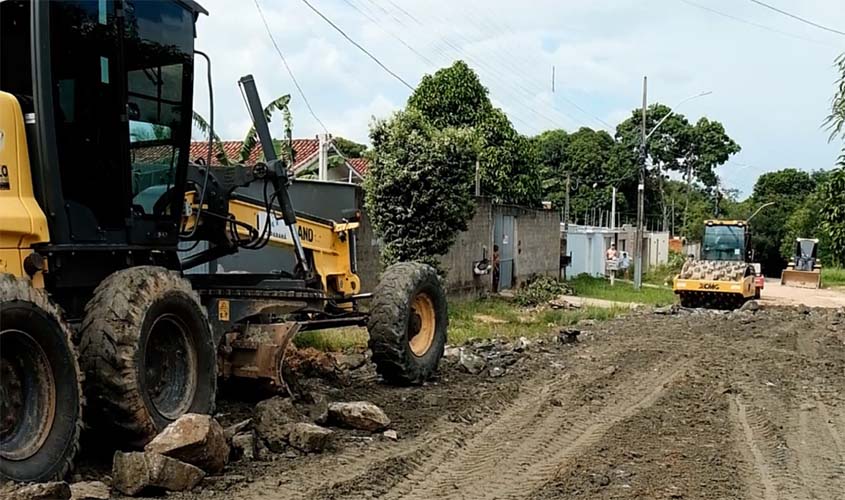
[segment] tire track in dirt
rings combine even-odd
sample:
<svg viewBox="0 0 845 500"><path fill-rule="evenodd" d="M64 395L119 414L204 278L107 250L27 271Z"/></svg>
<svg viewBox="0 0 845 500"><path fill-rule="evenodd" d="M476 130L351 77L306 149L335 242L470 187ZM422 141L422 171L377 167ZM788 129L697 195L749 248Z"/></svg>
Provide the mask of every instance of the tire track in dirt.
<svg viewBox="0 0 845 500"><path fill-rule="evenodd" d="M799 417L798 422L797 437L790 435L786 437L780 435L775 425L764 416L762 411L743 402L741 397L738 395L731 399L731 416L742 438L741 451L746 460L745 475L750 489L757 499L765 500L786 499L793 500L827 498L831 490L825 486L826 476L816 456L817 450L825 448L825 441L818 436L817 426L811 425L804 411Z"/></svg>
<svg viewBox="0 0 845 500"><path fill-rule="evenodd" d="M756 497L763 500L778 500L777 487L768 465L766 458L757 443L757 436L765 433L759 432L762 426L758 422L753 429L749 420L746 407L739 396L730 399L731 416L741 435L745 446L741 447L741 452L749 464L753 464L754 474L745 474L757 479L749 485L749 489L752 493L756 493Z"/></svg>
<svg viewBox="0 0 845 500"><path fill-rule="evenodd" d="M570 408L555 407L544 414L536 413L542 406L542 400L552 395L553 391L545 390L527 404L494 422L468 441L465 446L430 470L399 484L386 498L429 499L471 498L476 499L497 498L522 498L555 475L564 462L596 443L613 425L651 405L658 400L668 385L686 370L687 363L678 360L645 372L645 376L631 377L613 391L613 396L620 398L594 413L588 408L580 408L574 411ZM524 419L527 412L532 418Z"/></svg>

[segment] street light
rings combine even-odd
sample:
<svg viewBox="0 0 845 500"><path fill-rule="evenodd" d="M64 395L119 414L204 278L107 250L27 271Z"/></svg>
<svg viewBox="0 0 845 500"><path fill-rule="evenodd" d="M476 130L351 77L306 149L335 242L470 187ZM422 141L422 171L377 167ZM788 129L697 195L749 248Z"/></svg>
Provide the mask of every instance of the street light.
<svg viewBox="0 0 845 500"><path fill-rule="evenodd" d="M644 77L643 88L642 127L642 139L640 147L640 177L638 187L638 196L637 229L636 233L637 243L637 252L634 273L634 289L639 290L642 285L643 247L644 227L643 229L644 209L644 189L646 172L647 144L649 139L668 118L674 113L674 109L691 100L711 94L711 91L702 92L698 94L691 96L681 101L664 116L660 119L652 130L647 133L646 128L647 98L647 77Z"/></svg>

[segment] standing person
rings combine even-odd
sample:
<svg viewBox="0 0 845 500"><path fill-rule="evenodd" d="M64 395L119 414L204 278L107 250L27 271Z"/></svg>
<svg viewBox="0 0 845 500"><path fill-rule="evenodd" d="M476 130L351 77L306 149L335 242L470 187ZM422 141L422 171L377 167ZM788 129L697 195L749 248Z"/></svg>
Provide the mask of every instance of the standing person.
<svg viewBox="0 0 845 500"><path fill-rule="evenodd" d="M606 260L609 261L614 260L618 258L618 253L616 249L616 245L615 243L611 243L610 247L607 249L606 254Z"/></svg>
<svg viewBox="0 0 845 500"><path fill-rule="evenodd" d="M492 287L493 293L498 293L500 274L500 260L499 249L498 245L494 245L493 249L492 262L493 267L492 276Z"/></svg>

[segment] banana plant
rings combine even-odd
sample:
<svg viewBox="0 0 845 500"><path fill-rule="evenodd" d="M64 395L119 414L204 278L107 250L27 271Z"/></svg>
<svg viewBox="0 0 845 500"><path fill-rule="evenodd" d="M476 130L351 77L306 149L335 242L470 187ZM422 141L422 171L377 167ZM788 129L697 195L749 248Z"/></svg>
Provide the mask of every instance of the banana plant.
<svg viewBox="0 0 845 500"><path fill-rule="evenodd" d="M282 157L292 163L294 159L294 153L292 145L292 117L289 109L290 95L283 95L273 100L265 106L263 113L269 124L275 111L281 111L284 123L286 146L283 150L278 152ZM236 163L247 163L252 152L258 142L258 137L253 125L248 131L242 143ZM215 155L216 159L223 165L231 165L232 161L226 153L220 137L215 133L211 139L218 150ZM193 111L193 124L207 139L210 131L210 127L207 121L199 113Z"/></svg>

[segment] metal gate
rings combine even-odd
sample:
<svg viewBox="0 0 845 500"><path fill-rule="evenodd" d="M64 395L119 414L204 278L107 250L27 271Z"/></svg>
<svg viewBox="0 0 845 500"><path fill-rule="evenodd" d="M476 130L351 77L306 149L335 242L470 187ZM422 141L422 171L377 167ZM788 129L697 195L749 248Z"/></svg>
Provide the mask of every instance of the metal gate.
<svg viewBox="0 0 845 500"><path fill-rule="evenodd" d="M499 290L512 288L514 269L515 225L515 221L513 216L497 214L494 220L494 245L498 245L499 249L500 272L499 277Z"/></svg>

